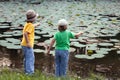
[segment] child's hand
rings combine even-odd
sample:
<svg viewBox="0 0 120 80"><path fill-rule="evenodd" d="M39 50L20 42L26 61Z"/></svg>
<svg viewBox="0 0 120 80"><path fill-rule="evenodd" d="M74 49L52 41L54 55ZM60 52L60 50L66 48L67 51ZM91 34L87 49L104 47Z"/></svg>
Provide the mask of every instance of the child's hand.
<svg viewBox="0 0 120 80"><path fill-rule="evenodd" d="M27 43L27 47L31 48L31 47L30 43Z"/></svg>
<svg viewBox="0 0 120 80"><path fill-rule="evenodd" d="M41 25L39 24L41 23L37 23L33 25L36 27Z"/></svg>
<svg viewBox="0 0 120 80"><path fill-rule="evenodd" d="M50 50L47 50L47 55L51 54L50 53Z"/></svg>
<svg viewBox="0 0 120 80"><path fill-rule="evenodd" d="M75 34L76 39L77 38L84 33L81 31Z"/></svg>
<svg viewBox="0 0 120 80"><path fill-rule="evenodd" d="M83 34L82 30L81 32L80 30L79 34Z"/></svg>

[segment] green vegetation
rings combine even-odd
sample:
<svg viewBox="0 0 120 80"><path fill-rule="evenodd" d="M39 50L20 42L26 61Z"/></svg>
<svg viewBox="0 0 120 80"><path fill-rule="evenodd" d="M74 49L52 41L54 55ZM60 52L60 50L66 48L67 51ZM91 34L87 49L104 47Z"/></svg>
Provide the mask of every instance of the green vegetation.
<svg viewBox="0 0 120 80"><path fill-rule="evenodd" d="M36 70L35 74L31 75L26 75L21 72L18 70L15 71L15 68L13 72L13 70L5 69L4 69L0 71L0 80L105 80L105 77L104 77L99 74L96 75L96 74L91 73L89 77L88 78L84 78L84 79L80 77L71 76L63 77L60 78L52 76L53 75L48 75L44 74L37 70Z"/></svg>
<svg viewBox="0 0 120 80"><path fill-rule="evenodd" d="M91 61L96 59L100 61L102 65L108 64L112 67L110 71L110 74L115 75L120 72L119 67L120 66L118 62L120 59L117 57L115 55L120 55L120 39L119 35L120 31L120 14L119 7L120 3L116 0L86 0L83 2L81 2L85 0L76 1L72 0L42 0L20 0L16 1L10 0L9 1L11 2L0 2L0 17L1 15L0 22L0 30L1 28L0 37L0 46L2 47L0 50L2 51L3 55L8 51L6 50L11 50L17 53L18 51L16 50L21 49L21 48L20 44L22 36L22 30L23 26L25 23L25 14L28 9L34 9L39 15L37 21L41 23L41 25L40 26L36 28L35 35L35 45L34 52L38 54L45 53L44 46L39 46L41 47L35 46L40 42L42 42L48 46L54 34L56 33L57 29L57 21L60 19L65 18L69 23L69 30L76 32L82 31L85 33L77 39L71 39L71 47L70 52L74 52L76 54L69 59L72 61L78 63L76 66L77 66L79 67L70 66L70 67L74 68L69 71L76 70L77 68L77 70L74 75L78 72L80 71L85 73L87 71L86 70L82 70L81 71L80 66L84 66L82 65L78 66L78 65L83 62L81 60L85 60L87 62L87 60ZM47 76L42 73L41 74L38 70L33 76L27 76L20 72L6 70L2 70L0 73L0 80L51 80L55 80L57 79L52 76ZM90 78L84 79L85 80L106 80L100 75L98 75L91 73L89 77ZM80 77L73 77L66 80L83 80L83 79L80 78L87 75L85 74L84 75L79 78ZM49 53L53 56L55 55L54 50ZM74 57L78 59L80 59L77 61L71 60ZM116 73L114 74L111 72L114 71L114 67L116 69ZM23 1L25 3L19 2L17 2L19 1ZM7 24L9 24L9 22L11 22L11 26ZM89 66L94 66L92 61L92 64ZM40 55L39 59L43 58ZM102 61L103 57L106 60ZM63 77L62 79L58 78L59 79L57 80L63 80ZM114 53L111 55L108 54L110 53ZM44 68L42 71L45 72ZM42 63L39 60L40 64ZM113 66L118 65L115 67ZM100 66L103 67L104 69L104 66Z"/></svg>

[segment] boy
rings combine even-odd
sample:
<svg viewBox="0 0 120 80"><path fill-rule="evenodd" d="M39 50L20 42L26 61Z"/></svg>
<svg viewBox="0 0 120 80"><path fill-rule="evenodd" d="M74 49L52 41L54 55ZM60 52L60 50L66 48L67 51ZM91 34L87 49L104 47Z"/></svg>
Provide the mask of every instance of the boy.
<svg viewBox="0 0 120 80"><path fill-rule="evenodd" d="M37 15L34 10L28 10L26 14L26 19L27 17L26 23L23 29L23 36L21 44L24 55L24 66L25 74L30 74L30 75L34 73L34 59L35 61L33 49L34 43L34 27L41 25L39 24L41 23L33 24L37 17Z"/></svg>
<svg viewBox="0 0 120 80"><path fill-rule="evenodd" d="M69 50L68 52L70 45L70 38L74 38L79 36L83 33L81 32L75 34L67 30L68 22L64 19L62 19L58 21L58 30L59 30L54 36L54 38L53 38L47 51L47 54L51 53L50 52L51 47L53 46L56 41L55 50L55 68L56 66L55 71L55 75L58 77L65 76L66 74L67 69L68 65L69 55Z"/></svg>

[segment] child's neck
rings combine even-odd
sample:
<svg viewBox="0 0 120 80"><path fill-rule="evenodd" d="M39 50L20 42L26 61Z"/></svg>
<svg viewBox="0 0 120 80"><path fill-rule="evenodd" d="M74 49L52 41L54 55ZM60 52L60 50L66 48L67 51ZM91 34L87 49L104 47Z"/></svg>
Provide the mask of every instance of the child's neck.
<svg viewBox="0 0 120 80"><path fill-rule="evenodd" d="M30 21L29 21L26 23L34 23Z"/></svg>

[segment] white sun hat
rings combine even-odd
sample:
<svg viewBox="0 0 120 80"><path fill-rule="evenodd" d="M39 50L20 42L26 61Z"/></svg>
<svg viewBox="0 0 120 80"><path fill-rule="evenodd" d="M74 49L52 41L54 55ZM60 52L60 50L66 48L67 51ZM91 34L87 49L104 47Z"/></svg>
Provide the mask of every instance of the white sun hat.
<svg viewBox="0 0 120 80"><path fill-rule="evenodd" d="M62 19L58 21L58 26L67 26L68 24L68 22L64 19Z"/></svg>

